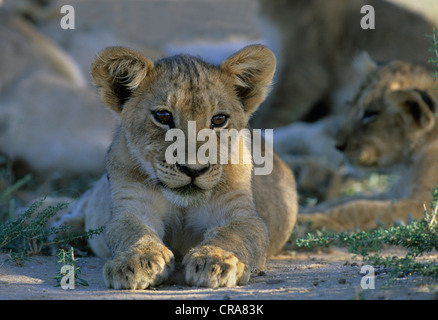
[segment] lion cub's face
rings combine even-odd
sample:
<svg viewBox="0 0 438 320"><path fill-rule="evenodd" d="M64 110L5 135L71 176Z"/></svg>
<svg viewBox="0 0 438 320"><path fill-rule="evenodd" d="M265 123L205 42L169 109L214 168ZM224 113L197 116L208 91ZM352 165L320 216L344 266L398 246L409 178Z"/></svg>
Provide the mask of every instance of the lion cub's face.
<svg viewBox="0 0 438 320"><path fill-rule="evenodd" d="M244 48L218 66L211 65L191 56L181 55L160 60L154 63L132 50L121 48L109 48L97 57L92 70L92 75L101 95L103 102L116 112L120 119L131 155L138 163L140 169L148 175L150 181L161 186L165 197L177 205L185 206L207 199L211 192L224 178L223 165L216 163L201 164L197 161L188 161L204 142L199 140L191 150L187 139L197 139L198 132L202 129L208 129L215 133L218 147L220 142L219 129L235 129L240 130L246 127L250 116L264 99L272 79L275 67L275 59L271 51L262 46L255 45ZM185 135L185 161L173 163L166 162L166 150L175 141L165 141L166 133L172 129L179 129Z"/></svg>
<svg viewBox="0 0 438 320"><path fill-rule="evenodd" d="M432 90L433 86L430 76L430 72L422 67L396 61L371 72L354 99L349 113L340 132L337 137L336 145L339 150L343 151L350 162L354 165L373 168L385 168L402 162L418 145L421 140L435 125L436 99Z"/></svg>

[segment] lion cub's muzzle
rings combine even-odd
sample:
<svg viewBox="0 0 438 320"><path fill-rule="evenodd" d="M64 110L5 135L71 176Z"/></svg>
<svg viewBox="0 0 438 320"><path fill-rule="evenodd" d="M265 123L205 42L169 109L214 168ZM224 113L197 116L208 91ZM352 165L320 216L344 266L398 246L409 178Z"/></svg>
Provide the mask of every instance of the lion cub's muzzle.
<svg viewBox="0 0 438 320"><path fill-rule="evenodd" d="M177 163L173 164L169 164L165 161L158 161L155 168L157 177L163 185L171 191L180 194L195 194L210 190L214 188L218 184L221 179L222 171L220 165L210 163L206 164L194 163L196 164L183 164Z"/></svg>
<svg viewBox="0 0 438 320"><path fill-rule="evenodd" d="M209 162L207 165L181 165L177 163L176 164L176 168L182 173L186 175L191 178L191 183L193 184L198 177L209 172L211 166Z"/></svg>

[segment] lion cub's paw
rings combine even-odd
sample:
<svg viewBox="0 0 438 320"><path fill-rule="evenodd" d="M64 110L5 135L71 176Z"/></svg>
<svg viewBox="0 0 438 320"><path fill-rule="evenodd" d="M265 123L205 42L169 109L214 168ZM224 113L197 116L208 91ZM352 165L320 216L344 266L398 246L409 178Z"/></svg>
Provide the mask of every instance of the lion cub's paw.
<svg viewBox="0 0 438 320"><path fill-rule="evenodd" d="M194 286L201 286L214 288L219 287L231 287L237 285L242 285L248 282L250 274L248 266L242 262L232 253L215 246L202 246L193 249L184 257L183 262L186 268L185 277L187 283Z"/></svg>
<svg viewBox="0 0 438 320"><path fill-rule="evenodd" d="M173 268L174 257L172 252L164 246L160 245L146 248L142 250L137 249L119 254L113 259L107 262L104 267L104 279L107 287L117 289L126 289L141 290L149 287L158 285L165 281Z"/></svg>

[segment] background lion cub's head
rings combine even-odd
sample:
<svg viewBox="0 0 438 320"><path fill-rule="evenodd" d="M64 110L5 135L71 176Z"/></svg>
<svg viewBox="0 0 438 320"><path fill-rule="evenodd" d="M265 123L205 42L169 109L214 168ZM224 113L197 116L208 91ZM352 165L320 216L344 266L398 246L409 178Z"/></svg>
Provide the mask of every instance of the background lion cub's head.
<svg viewBox="0 0 438 320"><path fill-rule="evenodd" d="M130 159L136 163L136 170L146 175L151 182L160 185L167 199L178 205L187 205L207 198L232 169L224 169L227 165L211 163L203 165L199 163L190 164L168 163L165 158L166 148L173 142L165 141L166 131L174 128L181 129L188 138L188 121L196 121L196 131L207 128L217 131L221 129L233 129L240 130L247 127L249 118L266 97L275 69L275 57L269 49L260 45L252 45L242 49L223 62L220 66L212 65L192 56L180 55L160 60L154 63L135 51L119 47L108 48L98 55L92 67L92 77L99 91L102 100L116 115L120 120L119 134L124 135ZM250 180L251 165L239 166L242 179ZM186 149L186 158L190 151Z"/></svg>
<svg viewBox="0 0 438 320"><path fill-rule="evenodd" d="M344 152L351 164L364 168L379 169L390 168L407 160L424 145L428 142L436 140L437 125L436 116L438 101L438 96L434 87L433 79L430 75L431 71L421 65L414 64L401 61L394 61L379 67L373 66L353 100L351 108L337 137L337 148Z"/></svg>

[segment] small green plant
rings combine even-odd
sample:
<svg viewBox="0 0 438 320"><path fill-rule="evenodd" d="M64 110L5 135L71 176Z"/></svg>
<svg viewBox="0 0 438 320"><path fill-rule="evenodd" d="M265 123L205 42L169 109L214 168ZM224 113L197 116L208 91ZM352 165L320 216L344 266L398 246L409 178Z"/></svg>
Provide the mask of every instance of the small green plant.
<svg viewBox="0 0 438 320"><path fill-rule="evenodd" d="M101 233L103 228L92 230L85 232L73 232L71 226L49 227L50 221L57 214L68 207L68 202L60 202L53 206L44 206L44 199L32 203L23 214L16 215L16 209L15 200L13 196L14 192L26 185L33 178L30 174L13 183L5 182L4 190L0 192L0 204L10 201L8 205L0 207L0 251L8 251L10 259L14 261L19 265L22 265L29 255L38 254L51 246L63 246L67 244L85 240ZM0 173L0 178L6 178L6 173Z"/></svg>
<svg viewBox="0 0 438 320"><path fill-rule="evenodd" d="M71 246L69 250L60 249L57 254L58 262L57 260L58 268L57 274L54 278L57 282L57 286L61 286L61 281L65 275L62 272L62 268L65 266L70 266L73 268L74 276L74 281L76 285L88 286L88 282L80 277L81 272L80 267L78 267L76 263L77 261L74 256L74 248Z"/></svg>
<svg viewBox="0 0 438 320"><path fill-rule="evenodd" d="M65 202L61 202L54 206L49 206L43 209L40 209L43 204L44 200L35 201L24 213L22 213L16 218L0 224L0 250L9 249L11 259L18 264L22 264L25 257L29 255L41 253L43 249L52 246L61 246L76 241L88 239L102 232L104 228L95 229L84 232L71 232L72 226L47 227L49 220L55 216L60 211L64 209L69 205Z"/></svg>
<svg viewBox="0 0 438 320"><path fill-rule="evenodd" d="M49 236L61 230L55 228L44 230L50 218L51 218L59 211L67 207L68 203L60 203L55 206L50 206L41 211L37 211L42 205L44 200L40 200L35 202L22 214L15 219L10 220L0 225L0 248L13 244L24 249L30 253L37 253L41 252L42 247L46 245L46 241Z"/></svg>
<svg viewBox="0 0 438 320"><path fill-rule="evenodd" d="M316 235L312 234L308 234L305 238L297 239L295 244L299 247L304 247L311 248L319 246L326 247L333 245L341 247L347 247L349 252L361 256L364 263L387 269L390 274L390 281L401 275L407 275L414 274L430 276L438 280L438 262L434 261L428 262L419 262L417 258L421 257L425 253L438 249L438 188L433 189L433 200L431 203L431 212L424 211L424 217L420 220L416 221L412 221L407 225L395 225L388 228L381 228L376 230L351 233L320 232ZM387 256L381 255L382 249L387 245L401 247L406 249L406 253L405 257Z"/></svg>
<svg viewBox="0 0 438 320"><path fill-rule="evenodd" d="M86 240L99 234L103 231L103 227L85 232L77 232L73 231L71 226L50 227L50 221L70 204L66 202L60 202L52 206L48 206L44 204L45 199L33 202L22 214L17 214L16 205L17 198L15 195L16 191L24 187L32 180L32 176L28 175L14 182L10 161L0 156L0 251L9 252L9 259L13 261L18 265L22 265L29 255L45 252L52 246L57 247L61 247L68 244Z"/></svg>

